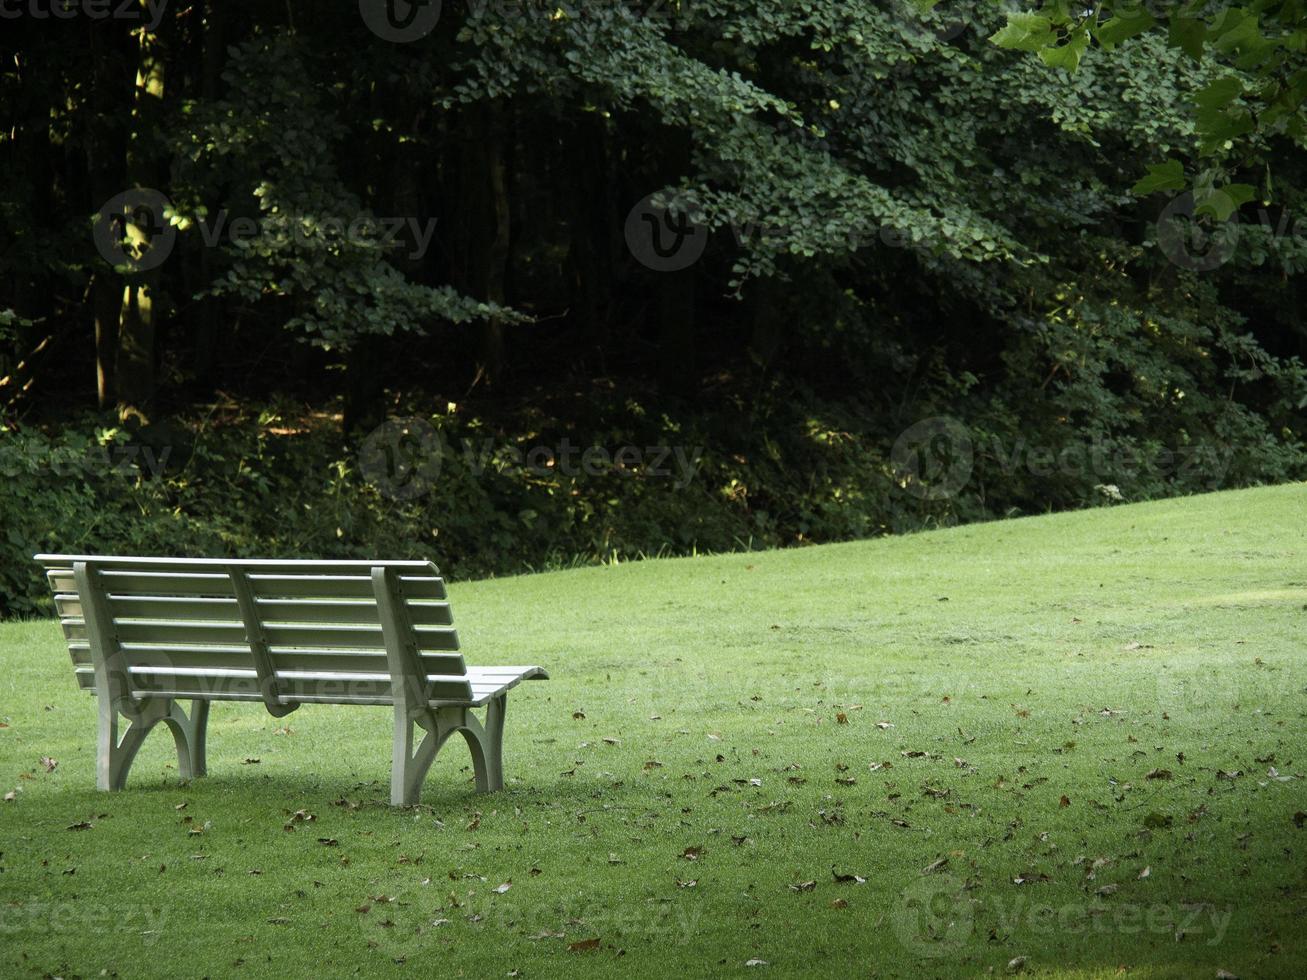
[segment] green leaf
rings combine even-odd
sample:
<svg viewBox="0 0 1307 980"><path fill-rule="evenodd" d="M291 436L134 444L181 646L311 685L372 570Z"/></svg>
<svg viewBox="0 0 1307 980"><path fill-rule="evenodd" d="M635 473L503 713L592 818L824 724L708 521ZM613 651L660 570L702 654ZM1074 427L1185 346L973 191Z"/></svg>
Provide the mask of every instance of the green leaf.
<svg viewBox="0 0 1307 980"><path fill-rule="evenodd" d="M1028 12L1008 12L1006 25L990 37L990 41L1002 48L1026 51L1039 51L1056 43L1057 36L1048 17Z"/></svg>
<svg viewBox="0 0 1307 980"><path fill-rule="evenodd" d="M1056 47L1046 47L1039 51L1039 56L1046 65L1056 68L1061 68L1070 73L1075 72L1083 55L1089 44L1089 33L1083 29L1066 43Z"/></svg>
<svg viewBox="0 0 1307 980"><path fill-rule="evenodd" d="M1242 184L1228 184L1222 188L1211 190L1195 203L1194 214L1208 214L1219 221L1227 221L1240 206L1252 200L1255 195L1255 189L1252 185Z"/></svg>
<svg viewBox="0 0 1307 980"><path fill-rule="evenodd" d="M1132 193L1142 196L1158 191L1183 189L1186 185L1182 163L1178 160L1168 160L1163 163L1148 165L1148 174L1133 186Z"/></svg>
<svg viewBox="0 0 1307 980"><path fill-rule="evenodd" d="M1204 109L1219 109L1228 105L1244 93L1243 83L1235 76L1226 76L1212 82L1193 97L1197 105Z"/></svg>
<svg viewBox="0 0 1307 980"><path fill-rule="evenodd" d="M1206 38L1207 28L1205 22L1195 18L1176 17L1171 20L1167 39L1171 45L1179 48L1195 61L1201 61L1203 48Z"/></svg>
<svg viewBox="0 0 1307 980"><path fill-rule="evenodd" d="M1125 11L1103 24L1094 31L1095 38L1105 50L1110 50L1118 44L1130 38L1141 34L1155 26L1157 22L1153 16L1144 11L1127 8Z"/></svg>
<svg viewBox="0 0 1307 980"><path fill-rule="evenodd" d="M1193 214L1209 214L1218 221L1229 221L1231 214L1256 196L1256 188L1249 184L1228 184L1224 187L1210 191L1193 205Z"/></svg>

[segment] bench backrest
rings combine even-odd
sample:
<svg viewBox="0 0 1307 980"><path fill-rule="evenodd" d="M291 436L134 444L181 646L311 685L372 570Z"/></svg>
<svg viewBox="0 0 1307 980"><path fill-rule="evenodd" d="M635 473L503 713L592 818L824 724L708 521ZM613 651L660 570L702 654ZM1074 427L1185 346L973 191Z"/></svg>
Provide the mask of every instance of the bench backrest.
<svg viewBox="0 0 1307 980"><path fill-rule="evenodd" d="M97 660L118 666L130 691L116 690L115 695L189 697L277 702L392 703L393 681L403 666L422 700L463 700L471 695L443 579L434 565L424 561L346 561L156 558L61 555L37 555L47 572L80 687L97 690Z"/></svg>

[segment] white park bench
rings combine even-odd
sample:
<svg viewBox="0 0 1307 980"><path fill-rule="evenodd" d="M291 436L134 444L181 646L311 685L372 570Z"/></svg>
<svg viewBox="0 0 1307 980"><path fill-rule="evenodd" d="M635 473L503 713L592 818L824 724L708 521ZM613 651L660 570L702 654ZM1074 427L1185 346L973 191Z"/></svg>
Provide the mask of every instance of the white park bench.
<svg viewBox="0 0 1307 980"><path fill-rule="evenodd" d="M46 568L79 686L99 696L97 784L101 790L122 789L137 751L151 728L163 721L174 735L183 779L205 775L205 734L211 701L260 701L278 718L307 703L393 706L395 728L390 800L395 806L416 804L423 780L441 746L453 732L462 732L471 750L477 790L490 793L503 787L502 742L507 692L524 679L548 677L538 666L468 667L461 654L443 579L433 564L423 561L248 560L46 555L34 556ZM120 739L119 714L131 723ZM486 707L484 723L474 716L473 708ZM415 749L415 725L426 733ZM178 701L191 701L189 716Z"/></svg>

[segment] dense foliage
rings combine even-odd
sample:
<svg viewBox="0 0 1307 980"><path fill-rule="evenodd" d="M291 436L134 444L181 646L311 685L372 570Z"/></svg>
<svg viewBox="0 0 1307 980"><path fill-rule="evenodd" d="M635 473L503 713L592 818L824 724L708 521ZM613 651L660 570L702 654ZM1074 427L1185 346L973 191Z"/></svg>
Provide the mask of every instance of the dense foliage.
<svg viewBox="0 0 1307 980"><path fill-rule="evenodd" d="M541 3L534 0L446 0L429 32L401 43L379 5L140 4L137 19L33 16L40 2L4 21L0 145L8 176L0 191L0 398L0 609L28 610L37 591L25 558L38 548L298 554L421 554L465 575L662 551L685 552L845 538L942 522L1304 476L1307 342L1296 276L1306 251L1296 232L1303 158L1292 140L1269 145L1257 160L1275 159L1273 209L1238 191L1228 209L1131 193L1146 164L1194 169L1206 139L1190 102L1231 76L1252 92L1256 66L1194 59L1156 30L1114 39L1110 56L1081 58L1074 74L988 40L1011 26L1001 7L857 0ZM426 493L389 495L365 461L370 432L390 416L421 418L448 446ZM624 446L702 451L702 463L685 485L623 465L564 473L512 459L566 440L614 455ZM85 462L107 444L171 451L150 473ZM637 205L647 206L703 256L650 252ZM1233 159L1213 186L1266 187ZM466 465L471 444L505 456L501 466ZM1191 186L1166 169L1148 190ZM70 475L49 463L65 451L80 460Z"/></svg>

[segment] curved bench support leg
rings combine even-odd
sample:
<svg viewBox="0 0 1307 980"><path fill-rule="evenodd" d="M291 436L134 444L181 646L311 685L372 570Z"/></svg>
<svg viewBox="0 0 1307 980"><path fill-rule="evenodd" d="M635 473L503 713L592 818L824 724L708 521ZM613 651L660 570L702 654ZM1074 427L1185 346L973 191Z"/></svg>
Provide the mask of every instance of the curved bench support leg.
<svg viewBox="0 0 1307 980"><path fill-rule="evenodd" d="M191 738L191 758L194 776L202 777L207 775L207 726L210 707L210 701L192 701L190 718L192 723Z"/></svg>
<svg viewBox="0 0 1307 980"><path fill-rule="evenodd" d="M484 725L473 716L470 709L463 709L463 716L457 729L464 735L472 755L477 791L483 793L494 792L503 789L502 738L506 700L506 693L491 700L488 706Z"/></svg>
<svg viewBox="0 0 1307 980"><path fill-rule="evenodd" d="M132 705L127 730L119 737L119 707L108 696L99 699L99 730L97 760L97 786L100 790L111 791L123 789L135 757L148 734L161 722L167 725L173 735L178 754L178 767L181 778L188 779L206 775L205 741L209 706L208 701L193 701L190 717L173 699L153 699Z"/></svg>
<svg viewBox="0 0 1307 980"><path fill-rule="evenodd" d="M206 775L205 743L209 705L208 701L194 700L192 704L190 717L174 700L169 702L168 713L159 719L167 725L173 735L177 750L180 778L187 780Z"/></svg>
<svg viewBox="0 0 1307 980"><path fill-rule="evenodd" d="M391 802L392 806L410 806L419 803L421 786L441 746L450 733L446 731L442 733L436 720L427 715L420 715L416 718L398 704L395 709L395 726L392 763ZM415 727L426 732L414 752Z"/></svg>
<svg viewBox="0 0 1307 980"><path fill-rule="evenodd" d="M484 792L502 791L504 782L502 752L507 694L505 693L491 700L488 706L484 728L487 745L487 787Z"/></svg>
<svg viewBox="0 0 1307 980"><path fill-rule="evenodd" d="M119 708L110 697L101 694L99 700L99 722L97 760L97 788L104 791L123 790L132 764L145 738L156 724L166 716L171 709L172 702L168 700L154 700L132 706L128 728L119 739Z"/></svg>
<svg viewBox="0 0 1307 980"><path fill-rule="evenodd" d="M474 717L470 708L446 707L416 717L404 708L396 706L391 788L391 803L395 806L410 806L418 803L422 784L440 749L455 731L463 735L471 752L477 791L485 793L503 789L502 742L506 695L501 695L490 702L484 725ZM415 750L415 729L427 731Z"/></svg>

